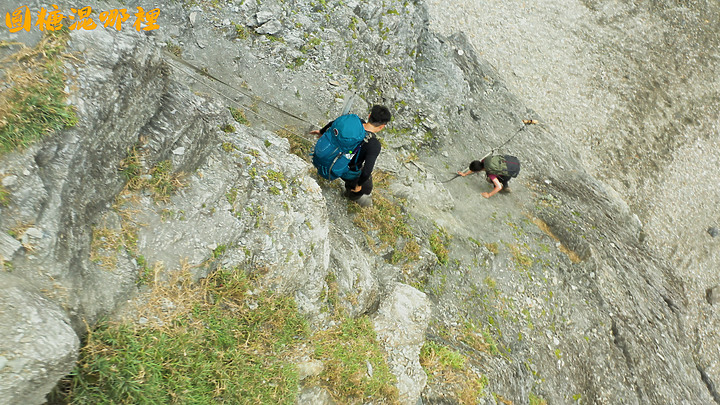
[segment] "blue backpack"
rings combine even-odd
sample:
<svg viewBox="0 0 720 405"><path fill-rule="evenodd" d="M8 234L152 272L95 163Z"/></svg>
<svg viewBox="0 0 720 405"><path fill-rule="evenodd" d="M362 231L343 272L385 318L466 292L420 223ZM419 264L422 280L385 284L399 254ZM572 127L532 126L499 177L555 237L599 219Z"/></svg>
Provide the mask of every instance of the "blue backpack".
<svg viewBox="0 0 720 405"><path fill-rule="evenodd" d="M360 170L350 170L349 165L359 150L366 136L366 132L359 117L353 114L339 116L317 141L312 154L312 162L317 169L319 175L326 179L331 180L339 178L351 180L360 176Z"/></svg>

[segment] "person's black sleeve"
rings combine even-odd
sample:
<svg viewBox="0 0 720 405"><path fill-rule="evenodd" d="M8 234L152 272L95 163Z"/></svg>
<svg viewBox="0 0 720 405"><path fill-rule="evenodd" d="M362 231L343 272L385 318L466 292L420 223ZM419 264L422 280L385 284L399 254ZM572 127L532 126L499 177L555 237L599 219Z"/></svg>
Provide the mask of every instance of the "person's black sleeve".
<svg viewBox="0 0 720 405"><path fill-rule="evenodd" d="M333 124L334 120L328 123L321 129L318 131L322 134L324 134L327 129Z"/></svg>
<svg viewBox="0 0 720 405"><path fill-rule="evenodd" d="M357 186L358 184L362 184L369 179L372 173L377 159L381 151L381 145L378 139L373 136L367 143L362 146L362 149L364 149L364 161L362 162L363 166L361 173L354 185L352 185L353 188Z"/></svg>

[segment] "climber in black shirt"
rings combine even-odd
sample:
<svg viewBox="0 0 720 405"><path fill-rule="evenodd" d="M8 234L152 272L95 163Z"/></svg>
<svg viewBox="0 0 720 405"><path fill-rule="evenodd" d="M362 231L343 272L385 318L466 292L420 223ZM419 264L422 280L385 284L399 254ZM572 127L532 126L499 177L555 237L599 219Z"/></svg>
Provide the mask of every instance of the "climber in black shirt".
<svg viewBox="0 0 720 405"><path fill-rule="evenodd" d="M376 105L373 106L369 115L367 121L363 121L363 125L368 135L353 159L350 163L349 168L355 171L360 170L359 177L352 179L343 178L346 190L345 194L350 200L355 201L362 206L367 206L371 204L370 196L373 189L372 174L376 161L381 151L381 145L376 134L385 128L386 124L391 120L391 114L387 107ZM311 131L310 134L321 135L332 125L332 121L320 130Z"/></svg>

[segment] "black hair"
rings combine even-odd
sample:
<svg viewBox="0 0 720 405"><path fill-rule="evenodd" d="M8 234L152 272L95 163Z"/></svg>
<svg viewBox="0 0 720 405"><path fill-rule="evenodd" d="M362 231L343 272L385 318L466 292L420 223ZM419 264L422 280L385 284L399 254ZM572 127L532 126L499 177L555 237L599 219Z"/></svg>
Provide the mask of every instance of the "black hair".
<svg viewBox="0 0 720 405"><path fill-rule="evenodd" d="M484 169L484 160L478 161L479 160L475 160L471 162L469 166L469 170L476 172L480 171Z"/></svg>
<svg viewBox="0 0 720 405"><path fill-rule="evenodd" d="M390 121L392 117L390 112L388 108L384 106L378 105L374 105L371 110L369 118L370 125L378 126L386 124Z"/></svg>

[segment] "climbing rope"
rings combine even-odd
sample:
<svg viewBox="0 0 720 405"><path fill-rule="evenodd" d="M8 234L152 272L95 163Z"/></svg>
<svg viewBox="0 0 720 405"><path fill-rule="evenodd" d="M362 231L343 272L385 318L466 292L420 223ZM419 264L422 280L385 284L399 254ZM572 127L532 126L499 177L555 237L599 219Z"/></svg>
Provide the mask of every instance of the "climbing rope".
<svg viewBox="0 0 720 405"><path fill-rule="evenodd" d="M518 135L530 125L537 125L539 121L531 119L522 120L523 126L502 144L494 148L480 159L481 161L488 157L492 155L498 150L509 143ZM447 180L440 182L442 183L446 183L451 181L462 175L456 173L455 176Z"/></svg>
<svg viewBox="0 0 720 405"><path fill-rule="evenodd" d="M163 51L168 58L166 61L169 65L182 70L182 66L190 70L183 70L185 74L191 77L211 90L216 94L230 102L232 106L241 108L245 111L281 130L292 134L314 145L315 139L309 139L303 134L299 134L276 122L271 119L236 101L207 83L205 79L210 79L221 84L234 91L254 101L258 101L271 108L285 115L303 123L308 124L312 127L316 125L275 105L271 104L248 92L238 88L224 81L178 57L165 50Z"/></svg>
<svg viewBox="0 0 720 405"><path fill-rule="evenodd" d="M497 150L501 148L510 142L521 132L526 129L529 125L533 125L538 124L538 120L533 120L531 119L529 120L525 119L527 120L522 120L523 126L511 137L502 144L499 146L491 150L490 154L486 155L483 159L488 156L492 154Z"/></svg>
<svg viewBox="0 0 720 405"><path fill-rule="evenodd" d="M316 141L313 139L309 139L303 134L299 134L244 105L237 102L207 83L204 78L208 78L223 85L241 95L260 102L269 107L283 114L296 120L310 125L311 127L316 125L307 120L259 98L220 79L180 58L165 50L164 54L168 57L167 62L176 68L179 68L179 64L191 70L184 72L192 77L199 83L204 85L221 97L227 100L234 106L238 107L281 130L296 136L312 145ZM485 159L496 151L509 143L530 125L538 124L538 120L526 119L521 121L524 125L502 144L494 148L479 160ZM343 115L348 113L355 99L356 95L354 92L351 97L347 100L343 108ZM460 176L458 173L452 178L441 183L446 183Z"/></svg>

